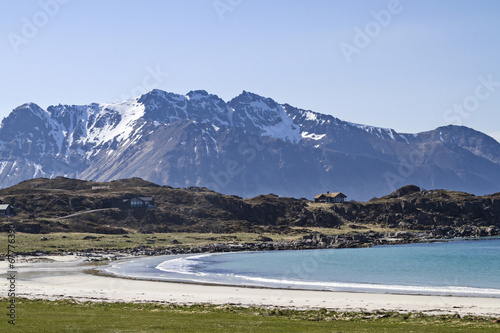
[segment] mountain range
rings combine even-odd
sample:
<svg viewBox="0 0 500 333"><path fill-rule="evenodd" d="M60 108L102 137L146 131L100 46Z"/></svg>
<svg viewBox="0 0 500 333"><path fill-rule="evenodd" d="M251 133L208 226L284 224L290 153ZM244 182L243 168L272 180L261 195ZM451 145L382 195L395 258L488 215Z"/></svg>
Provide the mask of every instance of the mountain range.
<svg viewBox="0 0 500 333"><path fill-rule="evenodd" d="M28 179L40 177L51 178L58 176L98 181L137 177L159 184L177 187L200 186L223 193L249 197L269 193L285 196L312 198L317 194L328 191L345 193L349 199L365 200L388 193L406 184L414 184L424 189L435 188L463 191L475 194L488 194L500 191L500 143L487 135L466 127L451 125L416 134L399 133L394 130L352 123L327 115L294 107L245 91L228 102L203 90L193 91L183 95L156 90L120 103L49 106L46 111L33 103L22 104L5 117L0 126L0 187L7 187Z"/></svg>

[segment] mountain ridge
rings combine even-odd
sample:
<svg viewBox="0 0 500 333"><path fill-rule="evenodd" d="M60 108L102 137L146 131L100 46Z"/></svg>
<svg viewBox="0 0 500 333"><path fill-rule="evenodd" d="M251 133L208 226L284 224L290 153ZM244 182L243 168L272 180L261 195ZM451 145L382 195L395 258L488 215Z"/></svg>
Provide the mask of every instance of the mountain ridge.
<svg viewBox="0 0 500 333"><path fill-rule="evenodd" d="M26 103L13 110L0 124L0 187L7 187L29 178L59 176L106 181L122 178L140 177L156 183L182 187L191 186L205 186L219 192L249 197L270 192L285 196L312 198L315 194L329 190L343 191L351 198L363 200L389 192L410 182L424 188L443 188L481 194L500 191L500 143L487 135L469 128L449 125L429 131L413 134L399 133L394 130L347 122L333 116L302 109L245 91L227 102L203 90L197 90L181 95L156 89L136 98L116 103L49 106L46 111L33 103Z"/></svg>

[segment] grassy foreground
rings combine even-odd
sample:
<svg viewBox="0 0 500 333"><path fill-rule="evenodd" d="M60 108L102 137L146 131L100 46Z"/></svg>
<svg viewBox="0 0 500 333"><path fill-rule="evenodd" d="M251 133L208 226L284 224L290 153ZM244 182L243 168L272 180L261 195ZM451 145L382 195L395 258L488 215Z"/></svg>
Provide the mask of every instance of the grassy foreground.
<svg viewBox="0 0 500 333"><path fill-rule="evenodd" d="M85 233L56 233L40 234L16 233L16 252L32 252L36 251L67 252L82 251L88 249L122 250L142 246L153 249L161 249L172 246L197 246L212 243L236 243L251 242L261 236L269 237L276 241L287 241L298 240L311 231L318 231L327 235L336 235L351 232L359 232L360 230L351 228L346 225L339 228L307 228L308 232L302 232L295 234L257 233L156 233L149 234L137 233L131 233L124 235ZM396 229L382 228L372 225L360 231L396 232ZM7 233L0 233L0 244L7 244ZM8 246L0 246L0 254L5 254Z"/></svg>
<svg viewBox="0 0 500 333"><path fill-rule="evenodd" d="M102 303L81 303L69 300L53 301L17 299L17 318L15 326L8 324L5 318L0 325L1 331L38 332L199 332L342 332L499 332L500 324L494 323L494 319L481 317L437 316L426 316L421 314L375 313L341 313L324 310L304 311L283 309L245 308L230 306L196 305L189 306L150 304ZM2 304L6 304L7 300L2 298Z"/></svg>

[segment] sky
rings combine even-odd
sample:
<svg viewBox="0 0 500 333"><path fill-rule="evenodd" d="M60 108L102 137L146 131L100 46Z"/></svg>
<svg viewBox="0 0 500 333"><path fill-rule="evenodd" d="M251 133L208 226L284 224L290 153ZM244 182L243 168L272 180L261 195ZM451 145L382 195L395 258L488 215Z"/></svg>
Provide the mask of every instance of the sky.
<svg viewBox="0 0 500 333"><path fill-rule="evenodd" d="M0 119L7 116L14 108L27 102L33 102L46 109L49 105L117 102L138 96L154 88L185 95L192 90L203 89L228 101L245 90L297 107L331 115L352 122L395 129L399 132L416 133L451 124L468 126L500 139L500 1L492 0L419 0L359 0L355 1L333 0L146 0L21 0L0 2Z"/></svg>

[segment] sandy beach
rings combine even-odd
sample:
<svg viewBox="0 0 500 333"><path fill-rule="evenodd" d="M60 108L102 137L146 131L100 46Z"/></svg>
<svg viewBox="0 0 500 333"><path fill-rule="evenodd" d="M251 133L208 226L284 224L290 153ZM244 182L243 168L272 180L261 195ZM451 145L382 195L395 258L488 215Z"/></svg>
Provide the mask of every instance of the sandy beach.
<svg viewBox="0 0 500 333"><path fill-rule="evenodd" d="M422 312L428 314L447 314L500 316L500 298L460 297L405 295L298 290L253 288L222 286L215 286L126 279L89 274L85 271L96 267L84 262L84 258L75 256L49 256L45 257L20 258L16 264L17 275L16 288L17 297L33 299L73 299L82 301L129 302L152 302L190 304L197 303L228 304L244 306L288 307L302 309L326 308L341 311L371 311L380 310L406 312ZM7 279L2 278L0 285L0 296L7 297ZM2 273L7 271L7 262L0 262L0 269Z"/></svg>

